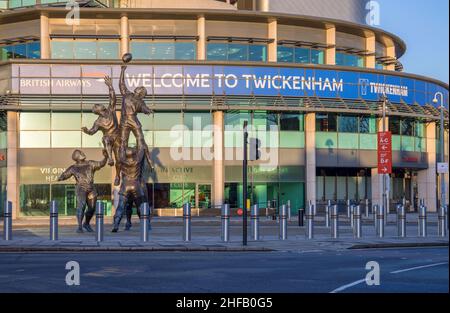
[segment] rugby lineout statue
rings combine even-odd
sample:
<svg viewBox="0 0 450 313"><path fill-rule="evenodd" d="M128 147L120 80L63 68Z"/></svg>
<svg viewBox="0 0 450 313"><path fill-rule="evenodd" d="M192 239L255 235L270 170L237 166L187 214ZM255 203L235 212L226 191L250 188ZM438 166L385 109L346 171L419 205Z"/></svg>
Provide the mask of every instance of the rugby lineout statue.
<svg viewBox="0 0 450 313"><path fill-rule="evenodd" d="M94 186L94 172L105 166L107 162L111 166L115 165L116 173L114 185L120 186L119 197L119 204L114 217L114 225L112 231L117 233L123 214L127 217L125 229L129 230L131 226L132 207L134 203L140 216L140 205L147 200L145 182L143 178L144 160L152 168L150 152L144 138L141 124L137 116L138 113L150 114L154 112L146 106L144 99L147 94L145 87L137 87L133 92L127 89L125 82L125 75L126 65L122 65L119 83L122 99L120 124L118 121L115 110L116 104L116 96L110 76L105 76L105 82L109 90L109 105L106 109L105 105L97 104L93 106L93 113L99 116L90 129L83 127L82 131L90 136L100 131L104 134L102 139L104 159L100 162L90 161L85 161L86 157L82 151L75 150L72 157L76 163L67 169L58 180L64 180L74 176L76 181L77 201L78 232L82 232L83 228L89 232L93 231L88 222L93 217L97 195ZM127 147L130 133L135 136L137 144L136 148ZM125 64L132 60L132 55L128 53L123 55L122 59ZM85 223L82 223L86 202L88 206Z"/></svg>

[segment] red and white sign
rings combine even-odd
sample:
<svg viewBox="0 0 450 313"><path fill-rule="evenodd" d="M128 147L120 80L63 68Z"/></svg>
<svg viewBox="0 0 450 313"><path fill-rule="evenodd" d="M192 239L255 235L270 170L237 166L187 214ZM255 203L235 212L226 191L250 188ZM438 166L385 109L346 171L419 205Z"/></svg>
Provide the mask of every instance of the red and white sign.
<svg viewBox="0 0 450 313"><path fill-rule="evenodd" d="M391 132L379 132L378 135L378 174L392 174L392 137Z"/></svg>

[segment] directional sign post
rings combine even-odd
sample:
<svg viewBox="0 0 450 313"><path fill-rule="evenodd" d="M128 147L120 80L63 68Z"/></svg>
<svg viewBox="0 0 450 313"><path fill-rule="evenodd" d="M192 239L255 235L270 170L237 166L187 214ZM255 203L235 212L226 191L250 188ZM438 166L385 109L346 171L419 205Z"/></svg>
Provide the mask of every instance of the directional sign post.
<svg viewBox="0 0 450 313"><path fill-rule="evenodd" d="M392 174L392 137L391 132L379 132L378 135L378 174Z"/></svg>

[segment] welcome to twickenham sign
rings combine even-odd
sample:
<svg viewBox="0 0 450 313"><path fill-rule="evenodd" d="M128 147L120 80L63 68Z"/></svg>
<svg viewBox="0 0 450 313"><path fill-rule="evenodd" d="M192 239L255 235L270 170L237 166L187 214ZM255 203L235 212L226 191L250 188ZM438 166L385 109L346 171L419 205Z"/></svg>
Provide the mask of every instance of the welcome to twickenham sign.
<svg viewBox="0 0 450 313"><path fill-rule="evenodd" d="M438 84L407 77L361 72L303 68L227 66L182 65L178 66L153 65L129 65L127 72L126 82L130 88L145 86L149 94L158 95L240 95L300 97L308 96L312 97L374 100L378 100L384 92L392 102L418 103L422 105L431 104L436 92L442 92L446 97L445 103L448 103L448 90ZM106 75L113 77L113 82L117 87L120 67L116 65L64 65L60 64L46 65L12 64L12 94L41 94L69 95L76 94L99 95L108 93L102 78Z"/></svg>

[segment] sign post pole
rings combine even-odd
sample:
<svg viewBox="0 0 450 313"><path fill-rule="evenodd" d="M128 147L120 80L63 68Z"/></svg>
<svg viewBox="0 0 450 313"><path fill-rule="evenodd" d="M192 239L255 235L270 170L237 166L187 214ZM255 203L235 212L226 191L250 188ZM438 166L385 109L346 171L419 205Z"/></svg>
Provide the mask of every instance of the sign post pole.
<svg viewBox="0 0 450 313"><path fill-rule="evenodd" d="M389 176L392 172L392 136L390 131L386 131L386 105L387 99L385 95L383 96L382 117L382 132L378 132L378 173L382 175L382 205L385 209L385 213L389 213L389 186L388 182Z"/></svg>

